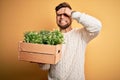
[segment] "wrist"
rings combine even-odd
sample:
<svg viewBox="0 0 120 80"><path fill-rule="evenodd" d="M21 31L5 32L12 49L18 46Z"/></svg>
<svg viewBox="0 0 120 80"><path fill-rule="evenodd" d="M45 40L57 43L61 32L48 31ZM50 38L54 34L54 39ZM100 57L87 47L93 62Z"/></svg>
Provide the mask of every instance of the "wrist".
<svg viewBox="0 0 120 80"><path fill-rule="evenodd" d="M71 15L76 12L77 11L73 11L72 10Z"/></svg>
<svg viewBox="0 0 120 80"><path fill-rule="evenodd" d="M72 11L71 16L73 19L76 19L81 16L82 13L77 11Z"/></svg>

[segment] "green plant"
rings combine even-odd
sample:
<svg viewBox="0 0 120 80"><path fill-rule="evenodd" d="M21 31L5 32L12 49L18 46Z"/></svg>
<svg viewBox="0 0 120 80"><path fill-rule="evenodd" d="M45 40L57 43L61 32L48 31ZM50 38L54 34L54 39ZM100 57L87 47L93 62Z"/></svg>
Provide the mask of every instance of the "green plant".
<svg viewBox="0 0 120 80"><path fill-rule="evenodd" d="M44 44L48 44L53 45L62 44L64 41L63 35L60 31L56 30L52 31L43 30L38 32L34 31L30 31L25 33L24 36L24 41L28 43L33 43Z"/></svg>

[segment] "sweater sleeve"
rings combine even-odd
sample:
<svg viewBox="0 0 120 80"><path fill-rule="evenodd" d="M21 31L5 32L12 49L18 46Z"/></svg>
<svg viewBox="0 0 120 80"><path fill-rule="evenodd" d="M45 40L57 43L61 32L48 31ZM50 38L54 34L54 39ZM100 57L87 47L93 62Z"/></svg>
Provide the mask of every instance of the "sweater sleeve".
<svg viewBox="0 0 120 80"><path fill-rule="evenodd" d="M83 37L86 41L87 42L88 42L98 35L98 34L101 29L102 25L100 21L94 17L84 13L77 12L73 12L72 14L72 18L76 20L78 20L76 21L84 26L83 29L80 30L80 32L81 32Z"/></svg>

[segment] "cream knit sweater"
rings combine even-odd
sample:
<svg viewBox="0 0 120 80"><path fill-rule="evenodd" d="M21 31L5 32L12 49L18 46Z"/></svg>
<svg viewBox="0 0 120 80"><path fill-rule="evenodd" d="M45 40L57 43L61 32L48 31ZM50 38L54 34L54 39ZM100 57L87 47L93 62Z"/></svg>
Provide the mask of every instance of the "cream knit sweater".
<svg viewBox="0 0 120 80"><path fill-rule="evenodd" d="M75 13L72 13L72 18L77 20L79 24L80 22L84 27L80 29L81 28L76 29L72 29L72 30L66 33L62 33L64 34L65 44L63 44L62 49L62 55L61 59L57 64L53 65L48 64L42 65L40 65L41 68L45 70L46 69L50 70L49 71L48 78L48 80L85 80L84 73L84 66L85 50L86 46L90 40L91 40L96 37L101 29L101 25L102 26L100 21L95 18L84 13L77 12L73 12Z"/></svg>

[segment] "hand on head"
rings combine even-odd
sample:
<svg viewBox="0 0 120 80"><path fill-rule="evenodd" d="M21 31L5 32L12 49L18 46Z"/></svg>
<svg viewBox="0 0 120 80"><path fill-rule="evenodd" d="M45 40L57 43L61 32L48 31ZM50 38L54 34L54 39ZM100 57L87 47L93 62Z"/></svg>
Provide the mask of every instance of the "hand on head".
<svg viewBox="0 0 120 80"><path fill-rule="evenodd" d="M71 17L72 10L67 7L63 7L65 8L61 8L57 13L59 14L63 14L68 16Z"/></svg>

